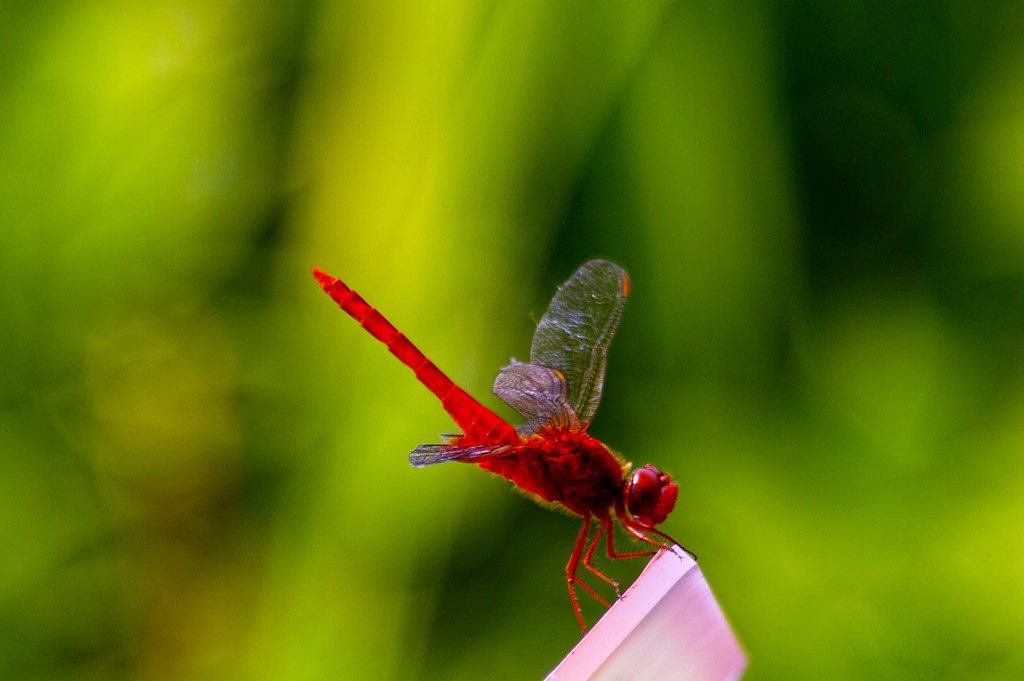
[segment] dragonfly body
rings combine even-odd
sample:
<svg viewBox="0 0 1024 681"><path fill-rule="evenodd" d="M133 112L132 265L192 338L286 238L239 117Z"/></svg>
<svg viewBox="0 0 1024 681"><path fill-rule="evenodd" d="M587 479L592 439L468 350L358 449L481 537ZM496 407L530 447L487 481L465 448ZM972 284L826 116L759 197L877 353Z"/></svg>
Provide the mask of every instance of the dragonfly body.
<svg viewBox="0 0 1024 681"><path fill-rule="evenodd" d="M476 462L480 467L505 477L524 491L536 496L542 501L557 504L580 516L592 514L595 509L611 510L622 497L625 471L629 468L611 453L608 448L596 439L583 432L557 432L531 435L506 452L481 457Z"/></svg>
<svg viewBox="0 0 1024 681"><path fill-rule="evenodd" d="M584 263L558 291L535 331L529 363L515 362L502 369L494 383L494 393L518 411L528 423L518 429L480 403L453 382L380 313L340 280L315 268L313 273L322 288L341 308L391 351L441 403L463 433L444 437L443 443L420 445L410 455L410 462L418 467L451 461L474 463L511 481L517 488L544 504L556 506L582 517L583 522L566 567L566 578L573 607L582 630L586 630L574 589L578 585L604 605L609 603L577 575L579 564L618 591L618 584L592 565L592 556L604 537L609 558L624 558L651 555L653 550L620 553L614 548L614 518L635 539L657 548L677 543L654 526L663 522L674 507L678 490L675 482L650 464L636 469L585 431L600 401L607 351L629 294L629 280L622 268L601 259ZM590 539L590 529L596 521L597 530Z"/></svg>

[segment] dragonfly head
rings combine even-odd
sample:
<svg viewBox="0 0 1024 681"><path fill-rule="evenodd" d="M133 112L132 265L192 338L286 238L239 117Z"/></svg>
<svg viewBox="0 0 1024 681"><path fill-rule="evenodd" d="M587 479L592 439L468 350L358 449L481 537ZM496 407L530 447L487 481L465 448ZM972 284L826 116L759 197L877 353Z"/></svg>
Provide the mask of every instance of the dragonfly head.
<svg viewBox="0 0 1024 681"><path fill-rule="evenodd" d="M625 488L625 505L630 514L643 525L653 527L663 522L674 508L678 493L677 484L671 481L669 476L663 473L653 466L649 464L634 470Z"/></svg>

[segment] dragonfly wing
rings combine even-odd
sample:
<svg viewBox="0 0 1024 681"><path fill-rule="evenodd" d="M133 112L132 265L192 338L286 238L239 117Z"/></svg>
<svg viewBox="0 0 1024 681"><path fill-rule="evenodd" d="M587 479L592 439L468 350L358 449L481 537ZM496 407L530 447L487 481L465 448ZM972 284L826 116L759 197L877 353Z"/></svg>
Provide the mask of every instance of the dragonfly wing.
<svg viewBox="0 0 1024 681"><path fill-rule="evenodd" d="M418 468L450 461L461 461L475 458L507 449L508 445L496 444L461 445L457 444L422 444L409 454L409 460L411 465Z"/></svg>
<svg viewBox="0 0 1024 681"><path fill-rule="evenodd" d="M583 264L557 291L536 329L531 349L531 364L553 367L564 375L568 390L568 402L585 429L592 419L601 397L608 348L621 318L629 292L629 280L625 270L606 260L592 260Z"/></svg>
<svg viewBox="0 0 1024 681"><path fill-rule="evenodd" d="M565 379L561 372L550 367L513 361L511 365L504 367L494 381L493 393L514 408L526 419L530 428L534 433L546 427L561 430L580 430L580 424L575 412L567 401L567 391Z"/></svg>

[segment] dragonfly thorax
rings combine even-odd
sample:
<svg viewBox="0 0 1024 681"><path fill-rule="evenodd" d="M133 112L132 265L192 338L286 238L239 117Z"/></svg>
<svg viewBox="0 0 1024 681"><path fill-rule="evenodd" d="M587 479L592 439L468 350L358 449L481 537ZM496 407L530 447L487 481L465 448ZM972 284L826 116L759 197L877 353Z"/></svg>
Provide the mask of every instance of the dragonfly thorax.
<svg viewBox="0 0 1024 681"><path fill-rule="evenodd" d="M545 501L560 505L572 512L585 517L615 507L621 499L625 482L623 478L624 463L599 441L583 432L557 431L543 431L524 439L520 445L495 455L481 457L475 461L483 468L499 474L508 479L521 489Z"/></svg>
<svg viewBox="0 0 1024 681"><path fill-rule="evenodd" d="M624 499L626 508L633 517L643 525L653 527L663 522L674 508L678 493L677 484L671 481L669 476L660 472L656 467L648 464L633 472L624 490Z"/></svg>

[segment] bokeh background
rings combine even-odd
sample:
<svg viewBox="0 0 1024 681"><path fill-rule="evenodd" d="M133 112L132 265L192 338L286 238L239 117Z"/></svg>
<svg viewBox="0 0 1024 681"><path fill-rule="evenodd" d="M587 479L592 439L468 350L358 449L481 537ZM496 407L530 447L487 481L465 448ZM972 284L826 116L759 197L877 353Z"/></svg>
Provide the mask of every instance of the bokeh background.
<svg viewBox="0 0 1024 681"><path fill-rule="evenodd" d="M1024 5L1007 0L774 2L245 2L78 1L0 4L0 677L7 679L525 679L542 677L579 638L562 575L578 522L538 507L471 465L412 470L406 452L453 427L439 405L394 359L327 300L308 273L313 263L347 279L469 391L513 419L488 391L499 366L528 352L532 329L557 285L588 257L611 257L631 271L634 293L611 353L604 398L591 431L638 464L650 461L679 477L682 499L664 528L692 549L750 654L752 679L1021 679L1024 675ZM627 582L642 566L619 560L607 570Z"/></svg>

